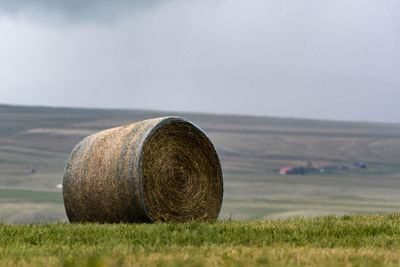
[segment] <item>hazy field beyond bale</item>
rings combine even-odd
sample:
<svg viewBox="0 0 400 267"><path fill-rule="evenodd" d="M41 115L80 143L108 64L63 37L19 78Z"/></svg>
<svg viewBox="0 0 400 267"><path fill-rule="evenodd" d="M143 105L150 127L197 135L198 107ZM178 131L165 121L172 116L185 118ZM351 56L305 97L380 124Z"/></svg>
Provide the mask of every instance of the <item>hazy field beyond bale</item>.
<svg viewBox="0 0 400 267"><path fill-rule="evenodd" d="M224 203L220 215L220 219L278 219L300 216L312 217L328 215L392 213L398 210L400 201L400 169L399 165L400 153L400 124L327 121L283 118L221 115L190 113L176 113L200 126L212 140L219 153L224 172ZM61 198L48 197L48 192L61 192L55 186L61 182L67 158L73 147L89 133L150 118L167 116L167 112L158 112L146 110L118 110L55 108L0 105L0 182L2 190L23 190L19 194L0 194L0 221L11 222L54 222L67 220ZM367 163L369 169L327 174L317 174L293 177L279 175L276 170L284 166L301 166L312 160L314 166L353 164L355 160ZM32 174L27 173L28 168L36 168L36 173ZM47 129L39 131L33 129Z"/></svg>
<svg viewBox="0 0 400 267"><path fill-rule="evenodd" d="M78 144L72 152L65 171L63 182L63 191L65 207L70 222L140 222L171 221L182 222L190 220L212 220L217 218L222 204L223 188L222 172L218 156L213 145L204 132L193 124L181 118L173 117L166 117L142 121L135 123L102 131L87 137Z"/></svg>

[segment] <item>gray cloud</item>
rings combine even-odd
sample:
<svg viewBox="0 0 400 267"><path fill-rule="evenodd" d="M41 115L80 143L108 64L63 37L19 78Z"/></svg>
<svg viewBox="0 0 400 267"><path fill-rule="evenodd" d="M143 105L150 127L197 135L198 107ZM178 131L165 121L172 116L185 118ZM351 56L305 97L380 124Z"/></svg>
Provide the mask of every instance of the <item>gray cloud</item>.
<svg viewBox="0 0 400 267"><path fill-rule="evenodd" d="M76 23L70 27L59 27L40 22L30 17L21 20L9 15L0 17L0 102L27 104L177 110L353 120L400 121L397 102L400 98L400 18L400 5L398 1L339 0L333 1L240 0L200 1L177 1L160 1L152 8L143 9L131 16L131 11L122 14L114 13L118 19L109 24L91 19L92 23ZM81 22L85 16L97 18L89 11L83 12L79 21L58 5L58 16ZM121 0L119 9L128 10Z"/></svg>
<svg viewBox="0 0 400 267"><path fill-rule="evenodd" d="M87 0L83 1L77 0L21 0L17 1L11 0L3 0L0 5L0 13L7 15L15 15L26 16L39 21L49 22L63 22L76 23L89 22L110 21L118 19L124 15L133 14L148 8L154 7L162 0L135 0L131 1L127 0L116 0L112 1L100 0Z"/></svg>

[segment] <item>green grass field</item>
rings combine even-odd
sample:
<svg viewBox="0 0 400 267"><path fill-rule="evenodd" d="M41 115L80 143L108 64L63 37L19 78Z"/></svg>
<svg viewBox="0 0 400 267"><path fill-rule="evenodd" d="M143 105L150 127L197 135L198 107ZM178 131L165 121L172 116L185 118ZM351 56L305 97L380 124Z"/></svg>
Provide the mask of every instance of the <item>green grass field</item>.
<svg viewBox="0 0 400 267"><path fill-rule="evenodd" d="M385 215L329 217L309 219L300 219L256 221L234 221L206 223L195 222L180 224L114 224L110 225L88 224L42 224L12 225L0 224L0 266L7 266L214 266L218 265L229 266L358 266L400 266L400 214Z"/></svg>

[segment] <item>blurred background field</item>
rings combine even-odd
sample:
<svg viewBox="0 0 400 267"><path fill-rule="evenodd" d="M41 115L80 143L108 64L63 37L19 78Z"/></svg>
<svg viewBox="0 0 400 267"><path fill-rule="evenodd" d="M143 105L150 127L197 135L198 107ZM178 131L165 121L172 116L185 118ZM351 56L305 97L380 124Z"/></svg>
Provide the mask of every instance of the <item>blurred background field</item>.
<svg viewBox="0 0 400 267"><path fill-rule="evenodd" d="M220 215L220 219L281 219L298 216L305 217L325 215L384 213L398 212L400 205L400 124L360 122L344 122L283 118L162 112L143 110L120 110L55 108L0 105L0 220L9 223L44 222L67 221L63 205L61 190L55 187L62 182L64 167L69 154L76 143L86 136L100 130L149 118L171 115L181 116L195 123L205 131L214 143L220 156L224 173L225 189L223 208ZM309 161L316 170L324 166L352 166L354 162L362 162L368 165L366 169L351 168L347 170L308 173L304 175L281 175L278 170L283 167L306 166Z"/></svg>

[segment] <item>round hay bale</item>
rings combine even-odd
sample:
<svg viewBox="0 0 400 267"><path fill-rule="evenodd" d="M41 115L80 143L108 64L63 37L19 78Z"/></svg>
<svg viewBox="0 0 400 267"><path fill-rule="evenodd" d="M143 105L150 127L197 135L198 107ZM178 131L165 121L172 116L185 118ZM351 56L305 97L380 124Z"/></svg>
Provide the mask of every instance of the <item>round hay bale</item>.
<svg viewBox="0 0 400 267"><path fill-rule="evenodd" d="M63 191L64 203L67 215L71 222L145 222L168 221L182 222L190 220L212 220L217 218L221 207L223 195L223 180L220 162L214 146L204 132L190 122L178 117L166 117L142 121L131 124L102 131L89 136L76 145L71 154L66 167L63 179Z"/></svg>

